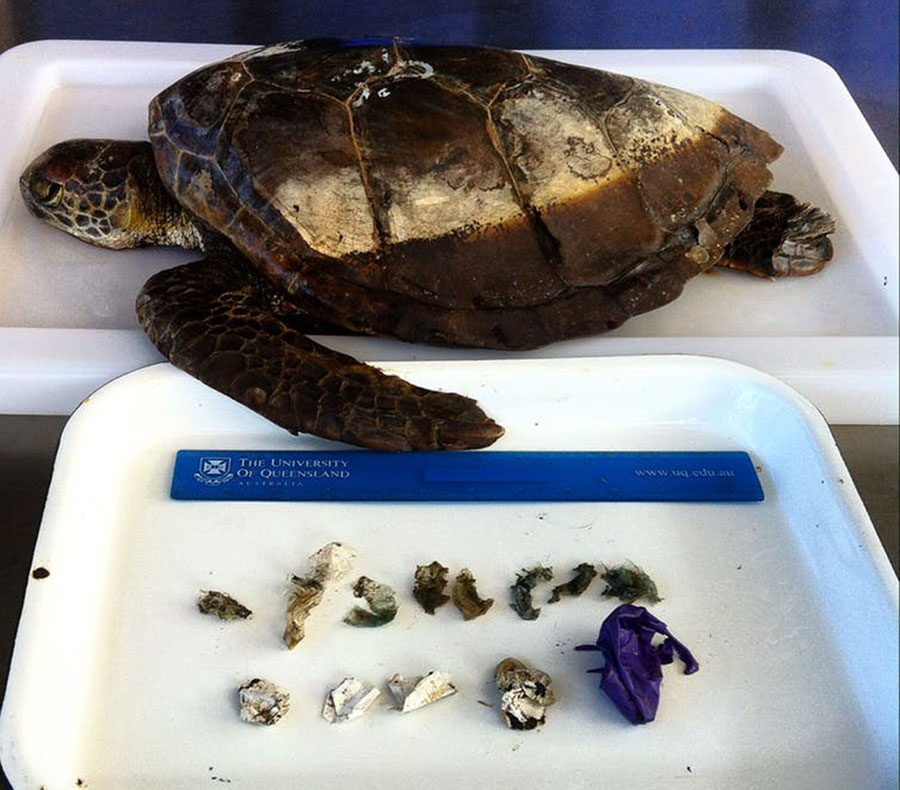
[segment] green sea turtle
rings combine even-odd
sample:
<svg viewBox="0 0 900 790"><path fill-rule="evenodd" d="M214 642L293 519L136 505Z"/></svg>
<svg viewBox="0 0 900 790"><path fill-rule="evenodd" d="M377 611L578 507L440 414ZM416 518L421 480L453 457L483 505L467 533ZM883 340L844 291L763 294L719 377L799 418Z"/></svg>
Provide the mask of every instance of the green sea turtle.
<svg viewBox="0 0 900 790"><path fill-rule="evenodd" d="M732 266L771 276L812 273L831 257L832 219L786 195L768 192L770 164L783 150L768 134L705 99L637 79L501 50L381 43L302 41L255 49L193 72L159 94L149 105L149 141L73 140L55 145L35 160L21 176L21 190L30 212L84 241L117 249L155 243L201 249L202 260L151 276L136 300L139 320L158 349L177 366L289 430L387 450L475 448L492 444L503 432L469 397L421 389L309 340L307 333L340 332L389 335L408 341L500 349L527 349L567 338L603 332L677 297L686 281L714 265Z"/></svg>

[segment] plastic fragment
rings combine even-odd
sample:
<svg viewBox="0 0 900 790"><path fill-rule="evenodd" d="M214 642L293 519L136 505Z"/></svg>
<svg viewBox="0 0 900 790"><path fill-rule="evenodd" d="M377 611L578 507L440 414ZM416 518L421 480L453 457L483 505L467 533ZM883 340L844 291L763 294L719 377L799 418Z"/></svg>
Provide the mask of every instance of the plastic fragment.
<svg viewBox="0 0 900 790"><path fill-rule="evenodd" d="M445 672L433 671L422 677L409 678L396 673L387 683L388 689L398 710L404 713L413 711L451 695L455 694L457 690L450 681L451 675Z"/></svg>
<svg viewBox="0 0 900 790"><path fill-rule="evenodd" d="M340 542L330 542L309 556L310 570L309 576L322 584L339 580L347 575L352 567L352 562L356 553L354 549Z"/></svg>
<svg viewBox="0 0 900 790"><path fill-rule="evenodd" d="M376 627L384 625L392 621L396 615L399 605L395 592L390 586L375 581L365 576L361 576L353 587L354 596L364 598L369 605L371 611L355 606L344 619L345 623L358 627Z"/></svg>
<svg viewBox="0 0 900 790"><path fill-rule="evenodd" d="M549 675L542 671L530 668L516 658L506 658L497 665L495 672L495 681L501 696L501 714L508 727L515 730L531 730L543 725L546 720L546 708L555 702L554 694L551 687L552 681Z"/></svg>
<svg viewBox="0 0 900 790"><path fill-rule="evenodd" d="M288 602L286 626L283 635L283 640L288 649L293 649L305 637L305 623L312 609L320 603L323 597L326 584L342 578L350 571L355 552L352 548L339 542L332 542L320 548L309 557L309 569L305 576L292 576L292 591Z"/></svg>
<svg viewBox="0 0 900 790"><path fill-rule="evenodd" d="M479 595L476 588L476 581L467 567L460 571L455 580L451 593L453 602L467 621L478 617L486 613L491 607L494 601L492 598L482 599Z"/></svg>
<svg viewBox="0 0 900 790"><path fill-rule="evenodd" d="M553 576L552 568L545 568L540 564L528 570L523 569L521 573L517 573L517 578L515 584L511 586L513 601L511 606L523 620L536 620L541 610L532 606L532 592L535 586L541 581L550 581Z"/></svg>
<svg viewBox="0 0 900 790"><path fill-rule="evenodd" d="M574 577L567 583L554 587L547 603L554 603L559 601L562 595L577 597L585 591L597 574L595 567L587 563L581 563L574 570Z"/></svg>
<svg viewBox="0 0 900 790"><path fill-rule="evenodd" d="M324 586L313 578L296 576L291 579L294 588L289 600L287 610L287 620L283 638L284 643L289 649L293 649L305 637L305 623L312 609L321 602L324 592Z"/></svg>
<svg viewBox="0 0 900 790"><path fill-rule="evenodd" d="M198 602L198 608L202 613L215 615L224 621L249 618L252 614L251 610L239 603L236 599L225 593L217 591L201 591L202 595Z"/></svg>
<svg viewBox="0 0 900 790"><path fill-rule="evenodd" d="M418 565L415 574L413 594L427 614L434 615L437 608L447 603L451 598L443 593L447 583L448 568L435 561L428 565Z"/></svg>
<svg viewBox="0 0 900 790"><path fill-rule="evenodd" d="M687 648L672 635L665 624L644 608L628 604L621 604L603 621L596 644L576 646L576 650L601 651L606 661L605 666L588 671L601 674L600 687L632 725L647 723L655 718L660 698L660 686L662 679L662 665L672 663L676 654L685 665L684 674L692 674L699 670L699 664ZM658 634L665 636L665 640L654 647L651 640Z"/></svg>
<svg viewBox="0 0 900 790"><path fill-rule="evenodd" d="M360 717L368 710L380 694L380 690L374 687L367 687L355 678L349 676L327 694L323 710L323 717L331 723L342 723L351 721Z"/></svg>
<svg viewBox="0 0 900 790"><path fill-rule="evenodd" d="M240 716L241 720L250 723L269 725L274 724L286 714L290 707L290 695L278 688L275 684L257 677L239 688Z"/></svg>
<svg viewBox="0 0 900 790"><path fill-rule="evenodd" d="M601 594L610 597L614 597L626 603L632 603L636 600L643 598L652 603L661 602L656 585L650 577L639 567L630 563L625 565L615 566L608 568L604 567L600 577L608 584Z"/></svg>

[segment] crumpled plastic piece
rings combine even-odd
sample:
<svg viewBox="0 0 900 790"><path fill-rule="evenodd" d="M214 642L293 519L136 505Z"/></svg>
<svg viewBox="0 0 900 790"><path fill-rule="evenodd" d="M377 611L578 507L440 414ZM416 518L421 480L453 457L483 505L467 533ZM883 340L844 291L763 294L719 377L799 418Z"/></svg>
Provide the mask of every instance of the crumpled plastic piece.
<svg viewBox="0 0 900 790"><path fill-rule="evenodd" d="M466 622L483 615L489 611L494 601L492 598L482 599L476 590L476 582L469 568L463 568L456 577L451 593L453 602L462 614Z"/></svg>
<svg viewBox="0 0 900 790"><path fill-rule="evenodd" d="M328 693L323 708L323 717L331 723L342 723L352 721L362 716L372 705L380 694L380 689L373 687L368 687L354 677L347 677L336 687Z"/></svg>
<svg viewBox="0 0 900 790"><path fill-rule="evenodd" d="M562 595L577 597L581 595L587 588L597 574L595 567L588 563L580 563L574 570L574 577L568 582L554 587L547 603L554 603L559 601Z"/></svg>
<svg viewBox="0 0 900 790"><path fill-rule="evenodd" d="M623 603L613 611L602 624L596 644L576 646L576 650L601 651L606 661L605 667L589 670L601 674L600 688L632 724L644 724L654 720L659 703L662 665L672 663L676 653L685 665L684 674L692 674L699 669L699 664L687 648L671 634L666 625L644 608ZM655 647L651 642L657 633L667 638Z"/></svg>
<svg viewBox="0 0 900 790"><path fill-rule="evenodd" d="M607 586L602 592L603 596L617 597L622 601L629 604L640 598L644 598L652 604L658 603L662 600L659 596L655 582L639 567L629 562L629 563L617 566L609 567L604 566L601 578L606 582Z"/></svg>
<svg viewBox="0 0 900 790"><path fill-rule="evenodd" d="M344 622L355 627L376 627L384 625L392 621L396 615L399 607L399 603L395 592L390 586L375 581L363 575L357 581L353 588L354 596L364 598L369 604L371 612L356 605L344 618Z"/></svg>
<svg viewBox="0 0 900 790"><path fill-rule="evenodd" d="M414 711L458 692L456 688L450 681L452 676L447 672L432 671L423 677L407 677L396 673L387 683L388 689L398 709L404 713Z"/></svg>
<svg viewBox="0 0 900 790"><path fill-rule="evenodd" d="M215 615L223 621L250 618L252 614L251 610L244 606L228 594L217 591L202 591L203 595L198 602L198 607L201 613Z"/></svg>
<svg viewBox="0 0 900 790"><path fill-rule="evenodd" d="M444 593L447 582L448 568L443 566L436 560L428 565L418 565L415 572L413 594L416 599L429 615L434 615L437 608L447 603L451 598Z"/></svg>
<svg viewBox="0 0 900 790"><path fill-rule="evenodd" d="M536 620L542 609L533 607L532 591L540 581L550 581L553 577L553 569L544 567L539 564L530 569L523 569L521 573L517 573L516 583L511 586L513 601L511 606L522 619L529 620Z"/></svg>
<svg viewBox="0 0 900 790"><path fill-rule="evenodd" d="M259 678L255 678L239 688L240 714L241 720L250 723L266 725L273 725L287 713L290 707L290 695L271 682Z"/></svg>
<svg viewBox="0 0 900 790"><path fill-rule="evenodd" d="M291 596L288 603L286 624L283 636L284 643L290 649L294 649L305 637L305 623L311 612L322 600L327 584L342 578L350 571L356 550L339 542L330 542L309 556L309 570L306 576L293 575L291 579L293 587Z"/></svg>
<svg viewBox="0 0 900 790"><path fill-rule="evenodd" d="M501 713L507 726L514 730L531 730L543 725L546 720L546 708L553 704L555 700L550 676L541 670L530 668L522 662L514 658L506 658L497 665L495 672L495 681L501 696Z"/></svg>

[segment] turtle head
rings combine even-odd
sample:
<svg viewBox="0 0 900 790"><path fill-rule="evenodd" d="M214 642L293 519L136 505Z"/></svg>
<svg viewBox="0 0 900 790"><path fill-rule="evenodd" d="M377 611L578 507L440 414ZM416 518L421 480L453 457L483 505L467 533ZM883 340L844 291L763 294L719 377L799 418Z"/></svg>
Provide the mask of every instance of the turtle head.
<svg viewBox="0 0 900 790"><path fill-rule="evenodd" d="M114 249L123 249L150 243L165 243L160 234L173 214L174 201L167 195L157 173L150 144L146 142L91 139L75 139L56 144L35 159L20 177L20 189L29 212L55 227L88 243Z"/></svg>

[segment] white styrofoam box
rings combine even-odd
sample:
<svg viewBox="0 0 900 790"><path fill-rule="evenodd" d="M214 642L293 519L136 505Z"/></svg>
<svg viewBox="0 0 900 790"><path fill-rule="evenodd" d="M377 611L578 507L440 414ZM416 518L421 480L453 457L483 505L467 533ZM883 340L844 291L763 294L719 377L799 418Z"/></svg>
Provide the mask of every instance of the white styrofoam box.
<svg viewBox="0 0 900 790"><path fill-rule="evenodd" d="M684 779L692 788L878 789L896 786L898 775L898 582L823 419L810 404L776 379L733 363L700 358L647 356L638 358L394 363L389 369L423 386L456 389L477 399L508 430L494 450L746 450L756 464L766 499L758 503L473 503L183 502L168 498L177 449L316 450L335 446L310 436L294 437L166 364L131 373L97 392L71 418L62 439L33 562L50 574L29 581L0 722L0 759L15 790L84 786L97 790L193 790L216 779L244 787L449 788L676 786ZM622 718L585 672L603 659L571 648L595 640L600 623L618 602L601 597L599 579L580 598L545 604L550 584L536 589L540 618L524 622L507 606L515 573L538 562L555 567L557 584L580 562L616 564L630 559L657 582L663 601L649 607L694 654L701 669L685 677L678 661L665 668L657 720L636 728ZM364 718L347 725L330 725L320 716L325 693L348 674L380 686L395 673L421 674L433 669L449 671L460 693L421 711L400 715L381 700ZM281 645L289 574L304 572L307 555L334 539L357 549L353 573L327 595L308 620L306 637L293 652ZM551 674L557 699L540 731L509 732L500 719L492 669L509 654ZM481 595L497 599L488 615L466 623L451 605L426 616L409 593L415 566L433 561L474 572ZM354 602L350 587L361 573L395 587L401 604L396 620L381 629L353 629L340 622ZM293 709L271 729L239 721L236 687L256 676L276 682L293 696ZM252 621L224 624L196 612L199 589L226 590L255 611Z"/></svg>
<svg viewBox="0 0 900 790"><path fill-rule="evenodd" d="M771 132L786 148L774 167L774 188L795 194L832 212L837 220L835 261L815 277L769 282L731 271L696 278L673 304L630 321L612 334L559 343L519 357L559 357L659 353L690 353L730 358L777 375L811 399L832 423L896 423L898 413L898 176L838 76L824 63L800 54L774 51L610 51L568 50L534 53L670 84L707 96ZM146 104L159 90L199 66L246 48L236 46L73 41L25 44L0 55L0 81L6 100L0 131L0 413L68 413L89 393L113 376L161 359L138 328L132 303L143 280L155 271L190 259L194 252L154 249L115 252L93 248L48 228L27 213L18 194L17 178L28 162L50 144L75 136L146 138ZM435 348L385 339L338 337L325 339L327 344L365 359L503 358L512 354Z"/></svg>

